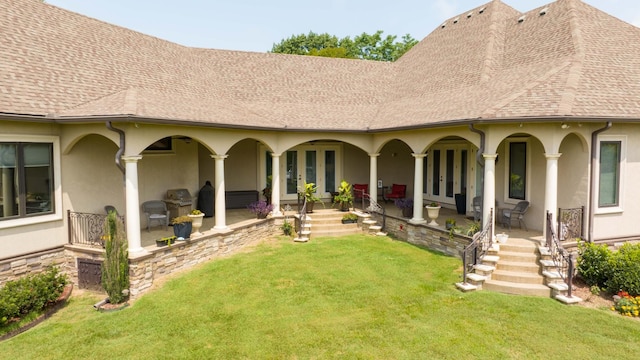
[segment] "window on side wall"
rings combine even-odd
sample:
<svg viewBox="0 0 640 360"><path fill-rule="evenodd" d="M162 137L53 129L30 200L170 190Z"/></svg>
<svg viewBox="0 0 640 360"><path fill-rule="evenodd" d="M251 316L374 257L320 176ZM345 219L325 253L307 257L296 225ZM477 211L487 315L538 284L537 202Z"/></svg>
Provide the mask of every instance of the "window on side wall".
<svg viewBox="0 0 640 360"><path fill-rule="evenodd" d="M508 171L508 197L511 199L522 200L526 200L527 180L527 142L509 142L508 145L509 156Z"/></svg>
<svg viewBox="0 0 640 360"><path fill-rule="evenodd" d="M598 212L614 212L622 210L622 199L621 195L623 186L622 182L625 162L624 145L624 139L620 137L602 137L598 144L599 148L598 177Z"/></svg>
<svg viewBox="0 0 640 360"><path fill-rule="evenodd" d="M31 217L54 213L54 186L53 143L25 142L0 142L0 221L5 220Z"/></svg>

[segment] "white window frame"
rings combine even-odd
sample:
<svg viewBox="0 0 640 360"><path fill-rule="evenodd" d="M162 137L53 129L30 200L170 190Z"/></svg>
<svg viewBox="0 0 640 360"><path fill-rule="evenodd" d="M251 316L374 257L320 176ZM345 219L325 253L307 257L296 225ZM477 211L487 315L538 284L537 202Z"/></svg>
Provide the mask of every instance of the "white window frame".
<svg viewBox="0 0 640 360"><path fill-rule="evenodd" d="M62 201L61 170L61 161L60 142L59 137L55 136L25 135L0 135L0 142L45 143L51 143L53 150L53 175L54 187L53 191L54 203L54 207L53 212L48 214L10 219L0 221L0 229L12 228L16 227L63 220Z"/></svg>
<svg viewBox="0 0 640 360"><path fill-rule="evenodd" d="M511 138L505 139L505 144L504 151L505 155L504 176L504 203L514 205L521 201L525 200L530 201L531 197L531 147L530 138L520 137L522 138ZM525 199L520 199L510 198L509 188L510 176L509 169L510 159L510 143L525 143L526 149L526 154L525 165L526 169L525 186Z"/></svg>
<svg viewBox="0 0 640 360"><path fill-rule="evenodd" d="M625 178L627 143L627 135L599 135L596 146L596 153L598 157L594 167L596 167L595 171L596 175L594 179L594 193L596 197L594 200L595 214L607 214L622 213L624 209ZM611 206L601 207L599 204L599 193L600 171L600 146L602 142L616 142L616 141L621 143L620 150L620 159L618 198L618 206Z"/></svg>

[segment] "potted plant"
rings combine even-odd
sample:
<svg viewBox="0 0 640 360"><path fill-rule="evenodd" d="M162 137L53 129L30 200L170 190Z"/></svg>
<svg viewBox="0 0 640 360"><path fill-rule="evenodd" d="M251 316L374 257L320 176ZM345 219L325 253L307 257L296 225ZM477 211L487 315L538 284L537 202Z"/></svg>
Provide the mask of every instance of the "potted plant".
<svg viewBox="0 0 640 360"><path fill-rule="evenodd" d="M479 221L474 221L472 222L468 222L469 226L467 228L465 232L466 232L467 236L472 236L476 233L480 231L481 231L482 227Z"/></svg>
<svg viewBox="0 0 640 360"><path fill-rule="evenodd" d="M316 196L317 186L313 183L308 183L304 182L303 189L301 194L304 199L305 199L307 204L306 210L307 214L313 212L313 207L314 203L320 201L320 198Z"/></svg>
<svg viewBox="0 0 640 360"><path fill-rule="evenodd" d="M183 240L189 238L191 233L192 227L192 218L187 215L183 215L172 219L171 223L173 226L174 234L177 238L177 240Z"/></svg>
<svg viewBox="0 0 640 360"><path fill-rule="evenodd" d="M353 200L352 187L346 180L342 180L338 189L338 194L334 196L334 204L339 204L341 211L348 211L351 204L352 206Z"/></svg>
<svg viewBox="0 0 640 360"><path fill-rule="evenodd" d="M413 199L407 198L398 198L400 199L395 199L394 202L395 206L401 209L403 218L404 217L409 218L413 217L413 208L414 204Z"/></svg>
<svg viewBox="0 0 640 360"><path fill-rule="evenodd" d="M432 220L431 221L428 225L434 226L438 226L436 219L437 219L439 215L439 211L441 207L439 203L435 202L430 202L426 207L428 213L428 217Z"/></svg>
<svg viewBox="0 0 640 360"><path fill-rule="evenodd" d="M450 230L454 228L456 225L456 220L452 218L449 218L445 220L445 226L446 230Z"/></svg>
<svg viewBox="0 0 640 360"><path fill-rule="evenodd" d="M358 220L358 215L357 215L353 213L348 213L343 216L341 221L343 224L352 223L356 223Z"/></svg>
<svg viewBox="0 0 640 360"><path fill-rule="evenodd" d="M193 209L188 215L192 220L192 234L197 236L202 235L199 231L202 225L204 215L206 215L204 213L197 209Z"/></svg>
<svg viewBox="0 0 640 360"><path fill-rule="evenodd" d="M158 240L156 240L156 244L158 247L171 246L172 243L176 241L177 237L175 235L173 236L164 237Z"/></svg>
<svg viewBox="0 0 640 360"><path fill-rule="evenodd" d="M260 200L252 203L247 206L250 212L254 213L257 217L259 219L265 219L269 213L273 211L273 205L266 202L267 201Z"/></svg>

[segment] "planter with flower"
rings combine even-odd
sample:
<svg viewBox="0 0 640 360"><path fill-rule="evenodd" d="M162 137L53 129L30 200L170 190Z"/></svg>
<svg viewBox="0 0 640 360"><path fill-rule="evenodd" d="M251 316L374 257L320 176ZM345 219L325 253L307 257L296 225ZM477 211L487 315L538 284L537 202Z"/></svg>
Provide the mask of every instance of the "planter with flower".
<svg viewBox="0 0 640 360"><path fill-rule="evenodd" d="M356 223L358 220L358 215L357 215L353 213L349 213L344 215L341 221L343 224L352 223Z"/></svg>
<svg viewBox="0 0 640 360"><path fill-rule="evenodd" d="M413 199L407 198L399 198L394 201L395 206L399 208L402 212L402 216L406 218L412 218L413 216L413 208L414 204Z"/></svg>
<svg viewBox="0 0 640 360"><path fill-rule="evenodd" d="M302 192L299 194L300 198L306 200L306 213L312 213L313 211L314 203L320 201L320 197L316 196L317 186L313 183L307 183L305 182L303 186Z"/></svg>
<svg viewBox="0 0 640 360"><path fill-rule="evenodd" d="M174 235L178 238L175 240L184 240L190 237L191 232L192 228L192 218L187 215L183 215L172 219L171 224L173 225Z"/></svg>
<svg viewBox="0 0 640 360"><path fill-rule="evenodd" d="M258 219L265 219L269 213L271 213L273 209L273 205L269 204L265 201L261 200L259 200L248 205L248 210L256 215Z"/></svg>
<svg viewBox="0 0 640 360"><path fill-rule="evenodd" d="M198 236L203 234L199 232L200 227L201 228L204 215L200 210L196 209L194 209L188 215L192 220L192 235Z"/></svg>
<svg viewBox="0 0 640 360"><path fill-rule="evenodd" d="M340 206L340 210L346 212L352 204L354 198L352 192L352 187L346 180L342 180L339 188L338 189L338 194L333 197L334 204L338 204Z"/></svg>
<svg viewBox="0 0 640 360"><path fill-rule="evenodd" d="M438 224L436 221L439 215L439 211L441 207L439 203L435 202L430 202L426 207L429 219L431 219L431 221L428 225L434 226L438 226Z"/></svg>

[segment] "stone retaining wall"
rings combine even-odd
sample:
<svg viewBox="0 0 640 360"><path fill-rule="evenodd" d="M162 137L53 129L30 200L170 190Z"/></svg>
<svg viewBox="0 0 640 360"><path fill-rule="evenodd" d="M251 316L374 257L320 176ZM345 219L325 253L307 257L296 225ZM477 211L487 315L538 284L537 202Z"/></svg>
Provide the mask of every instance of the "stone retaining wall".
<svg viewBox="0 0 640 360"><path fill-rule="evenodd" d="M471 238L460 234L454 234L450 239L449 232L443 229L437 228L424 224L411 224L405 219L387 215L386 218L384 231L396 238L412 244L428 248L454 257L461 258L461 253L467 245L471 243ZM382 224L382 215L374 213L371 218L379 223L377 224Z"/></svg>
<svg viewBox="0 0 640 360"><path fill-rule="evenodd" d="M0 260L0 286L9 281L15 280L32 274L38 274L46 270L50 266L58 266L64 272L65 256L64 247L62 247L52 249L5 260Z"/></svg>

